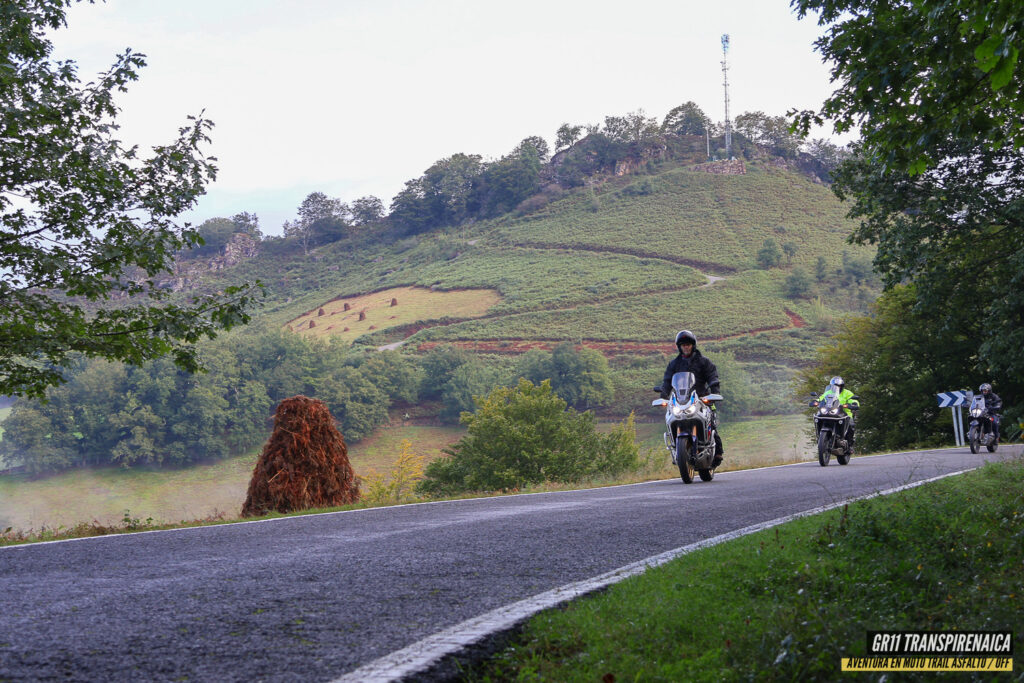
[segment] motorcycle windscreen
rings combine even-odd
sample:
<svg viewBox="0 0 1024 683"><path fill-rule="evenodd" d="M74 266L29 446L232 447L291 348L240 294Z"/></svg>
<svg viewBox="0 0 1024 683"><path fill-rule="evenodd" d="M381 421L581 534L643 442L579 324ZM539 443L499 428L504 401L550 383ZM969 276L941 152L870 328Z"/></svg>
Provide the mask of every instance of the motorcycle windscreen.
<svg viewBox="0 0 1024 683"><path fill-rule="evenodd" d="M690 372L680 372L674 374L671 381L673 389L677 396L683 399L688 398L693 389L696 380L694 374Z"/></svg>
<svg viewBox="0 0 1024 683"><path fill-rule="evenodd" d="M833 385L829 385L824 392L820 401L821 404L831 407L839 402L839 393Z"/></svg>
<svg viewBox="0 0 1024 683"><path fill-rule="evenodd" d="M980 410L984 410L985 404L984 399L982 395L975 395L972 399L970 407L970 411Z"/></svg>

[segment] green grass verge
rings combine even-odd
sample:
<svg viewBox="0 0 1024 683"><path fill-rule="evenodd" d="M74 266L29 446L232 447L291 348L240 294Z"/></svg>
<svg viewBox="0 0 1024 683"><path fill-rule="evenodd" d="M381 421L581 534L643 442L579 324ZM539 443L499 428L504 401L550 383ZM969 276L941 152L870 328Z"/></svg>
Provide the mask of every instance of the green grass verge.
<svg viewBox="0 0 1024 683"><path fill-rule="evenodd" d="M1013 630L1016 636L1014 671L1019 677L1024 661L1021 645L1024 572L1024 461L1017 459L892 495L859 502L697 552L627 580L598 595L534 616L512 645L464 678L471 681L741 681L840 680L840 657L865 656L867 630ZM977 680L994 680L993 675L977 674ZM936 674L917 675L930 681Z"/></svg>
<svg viewBox="0 0 1024 683"><path fill-rule="evenodd" d="M97 535L88 532L87 526L102 527L102 533L124 530L138 530L124 520L152 520L149 526L190 525L192 521L236 520L241 510L258 451L246 455L181 469L125 469L113 467L71 471L41 478L18 475L0 475L0 533L9 528L40 540L80 535ZM413 445L413 451L428 461L440 455L441 449L457 441L466 431L458 427L414 425L380 428L371 436L349 447L349 459L357 475L365 476L372 471L387 473L398 456L402 440L408 439Z"/></svg>

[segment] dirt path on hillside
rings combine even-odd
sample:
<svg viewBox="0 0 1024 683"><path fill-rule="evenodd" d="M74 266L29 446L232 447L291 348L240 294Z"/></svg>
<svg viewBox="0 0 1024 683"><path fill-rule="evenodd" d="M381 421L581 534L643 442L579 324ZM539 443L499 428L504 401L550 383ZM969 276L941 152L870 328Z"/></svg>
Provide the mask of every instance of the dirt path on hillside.
<svg viewBox="0 0 1024 683"><path fill-rule="evenodd" d="M634 256L640 258L661 260L690 267L703 273L705 271L729 274L738 272L737 268L722 264L706 262L632 248L600 247L589 245L572 245L527 241L512 241L513 246L543 250L582 251L594 253L604 253Z"/></svg>
<svg viewBox="0 0 1024 683"><path fill-rule="evenodd" d="M416 347L419 352L428 351L441 345L449 345L476 352L515 355L521 354L531 350L541 350L548 351L569 340L561 339L538 339L507 338L499 339L464 341L420 342ZM593 340L584 338L580 341L582 346L596 350L606 356L663 353L671 352L670 344L662 342ZM806 320L786 308L785 312L792 322L790 326L782 326L757 328L739 333L714 337L702 337L701 341L714 342L740 338L763 332L806 327Z"/></svg>

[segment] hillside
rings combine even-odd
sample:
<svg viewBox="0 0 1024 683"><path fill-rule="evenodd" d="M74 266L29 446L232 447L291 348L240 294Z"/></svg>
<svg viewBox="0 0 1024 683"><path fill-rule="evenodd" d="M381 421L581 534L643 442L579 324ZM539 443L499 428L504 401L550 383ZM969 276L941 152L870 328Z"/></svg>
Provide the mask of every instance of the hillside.
<svg viewBox="0 0 1024 683"><path fill-rule="evenodd" d="M216 278L259 277L270 292L261 320L264 325L366 348L396 345L417 354L447 342L478 353L511 355L568 341L598 350L619 367L636 363L635 358L668 353L676 330L685 327L695 330L706 353L732 353L758 383L767 383L769 393L781 398L787 393L789 371L802 364L842 314L864 310L877 293L877 284L869 282L871 250L844 242L853 225L830 190L814 178L767 158L745 162L743 175L708 173L702 166L664 163L643 174L606 177L562 195L539 209L413 236L388 238L366 233L282 260L278 254L262 254L234 269L218 273ZM768 239L791 250L777 267L763 268L756 257ZM802 296L787 298L784 283L796 268L809 275L810 287ZM652 358L639 376L657 379L661 361Z"/></svg>

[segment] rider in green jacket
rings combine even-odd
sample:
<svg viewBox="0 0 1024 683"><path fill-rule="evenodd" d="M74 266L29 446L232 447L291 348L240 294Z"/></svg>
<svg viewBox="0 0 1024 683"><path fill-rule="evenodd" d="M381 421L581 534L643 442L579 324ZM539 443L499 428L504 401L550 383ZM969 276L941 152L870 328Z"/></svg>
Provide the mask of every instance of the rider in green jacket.
<svg viewBox="0 0 1024 683"><path fill-rule="evenodd" d="M859 410L859 402L857 401L853 392L845 388L844 380L840 376L836 376L831 379L829 387L812 405L816 406L825 399L825 395L831 392L838 393L840 403L843 407L845 412L849 418L847 430L845 437L849 443L852 454L855 434L854 415L854 411Z"/></svg>

